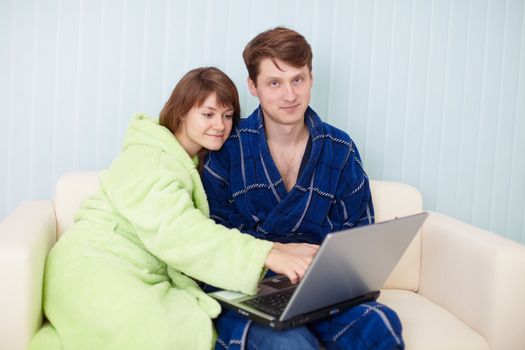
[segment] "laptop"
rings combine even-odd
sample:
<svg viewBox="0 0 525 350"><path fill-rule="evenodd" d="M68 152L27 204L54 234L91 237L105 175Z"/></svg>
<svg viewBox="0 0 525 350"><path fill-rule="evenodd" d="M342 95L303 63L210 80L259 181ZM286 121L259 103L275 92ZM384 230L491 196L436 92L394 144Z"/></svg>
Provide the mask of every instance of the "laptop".
<svg viewBox="0 0 525 350"><path fill-rule="evenodd" d="M297 284L292 284L286 276L278 275L264 279L259 284L257 294L251 296L236 292L220 290L208 294L214 298L224 307L235 311L256 322L278 329L286 329L318 320L341 312L363 302L376 300L382 287L427 217L427 212L417 214L374 224L331 233L327 235L301 281Z"/></svg>

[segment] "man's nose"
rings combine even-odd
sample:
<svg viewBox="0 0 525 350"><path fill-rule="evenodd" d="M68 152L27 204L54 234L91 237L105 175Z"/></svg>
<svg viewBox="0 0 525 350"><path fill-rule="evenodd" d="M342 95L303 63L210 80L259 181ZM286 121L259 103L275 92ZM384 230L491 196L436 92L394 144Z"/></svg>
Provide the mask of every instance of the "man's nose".
<svg viewBox="0 0 525 350"><path fill-rule="evenodd" d="M293 101L296 99L296 95L294 87L290 84L286 84L285 87L284 96L285 100L289 101Z"/></svg>

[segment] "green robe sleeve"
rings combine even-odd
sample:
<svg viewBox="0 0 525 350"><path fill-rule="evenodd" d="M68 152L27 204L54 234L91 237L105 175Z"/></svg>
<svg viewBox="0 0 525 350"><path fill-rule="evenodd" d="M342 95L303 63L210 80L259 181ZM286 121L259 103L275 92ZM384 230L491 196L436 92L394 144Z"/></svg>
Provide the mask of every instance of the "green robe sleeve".
<svg viewBox="0 0 525 350"><path fill-rule="evenodd" d="M266 257L272 246L271 242L256 239L249 235L242 234L237 230L231 230L217 224L194 205L192 186L194 180L186 169L168 159L169 166L165 166L166 157L163 153L137 148L123 152L114 162L110 170L101 175L101 189L119 215L130 223L139 239L148 251L173 268L191 277L217 287L238 291L248 294L255 293L258 281L263 270Z"/></svg>

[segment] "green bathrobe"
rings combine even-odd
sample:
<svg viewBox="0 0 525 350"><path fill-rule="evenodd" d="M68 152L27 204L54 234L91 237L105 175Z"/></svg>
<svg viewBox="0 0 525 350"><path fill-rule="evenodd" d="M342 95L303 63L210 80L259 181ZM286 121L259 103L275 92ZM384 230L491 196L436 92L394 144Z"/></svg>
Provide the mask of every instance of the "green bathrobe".
<svg viewBox="0 0 525 350"><path fill-rule="evenodd" d="M44 314L49 321L33 338L31 349L98 349L124 350L141 349L211 349L214 344L214 332L211 319L220 313L220 305L201 291L195 280L219 287L254 294L271 244L215 224L209 217L209 211L205 193L195 164L169 130L143 115L135 115L127 132L122 152L107 171L101 172L99 192L84 201L75 217L75 223L52 249L47 260L44 281Z"/></svg>

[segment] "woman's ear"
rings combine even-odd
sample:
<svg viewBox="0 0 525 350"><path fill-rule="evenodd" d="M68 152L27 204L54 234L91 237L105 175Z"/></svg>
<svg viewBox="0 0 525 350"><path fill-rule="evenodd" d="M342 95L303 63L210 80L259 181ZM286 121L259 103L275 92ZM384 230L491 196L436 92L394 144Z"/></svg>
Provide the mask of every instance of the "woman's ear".
<svg viewBox="0 0 525 350"><path fill-rule="evenodd" d="M185 120L185 116L181 116L183 117L177 118L175 119L175 123L174 128L176 131L180 130L180 129L183 124Z"/></svg>

